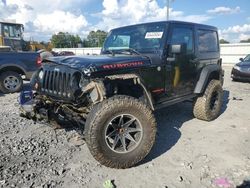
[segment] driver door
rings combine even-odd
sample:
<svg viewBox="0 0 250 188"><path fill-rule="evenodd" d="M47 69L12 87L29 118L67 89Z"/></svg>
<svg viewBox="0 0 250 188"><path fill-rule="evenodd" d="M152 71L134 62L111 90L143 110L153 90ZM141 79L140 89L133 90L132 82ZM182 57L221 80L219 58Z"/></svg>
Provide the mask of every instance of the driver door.
<svg viewBox="0 0 250 188"><path fill-rule="evenodd" d="M169 42L169 46L176 45L181 45L182 50L181 51L181 52L176 54L171 52L170 48L169 50L168 57L173 57L171 58L167 58L171 60L166 63L171 66L172 72L172 95L173 97L177 97L185 95L192 94L195 86L196 72L195 52L194 43L195 45L194 36L194 29L192 26L188 25L187 26L183 25L173 25L171 29L171 33Z"/></svg>

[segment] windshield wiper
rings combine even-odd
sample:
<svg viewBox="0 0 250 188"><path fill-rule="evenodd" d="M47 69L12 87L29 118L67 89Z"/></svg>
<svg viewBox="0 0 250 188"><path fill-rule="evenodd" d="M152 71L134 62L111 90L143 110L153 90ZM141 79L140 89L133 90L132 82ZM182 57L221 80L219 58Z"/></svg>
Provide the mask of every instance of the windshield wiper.
<svg viewBox="0 0 250 188"><path fill-rule="evenodd" d="M103 51L103 53L108 53L113 55L111 56L115 56L115 54L120 54L118 53L123 54L124 54L128 55L129 52L129 55L136 54L134 55L138 55L148 58L146 59L150 59L150 57L143 54L142 54L136 50L132 48L125 48L127 49L112 50L108 50L108 49Z"/></svg>
<svg viewBox="0 0 250 188"><path fill-rule="evenodd" d="M125 48L127 49L123 49L119 50L120 53L129 52L130 52L131 56L133 54L139 55L143 55L141 53L136 50L132 48Z"/></svg>
<svg viewBox="0 0 250 188"><path fill-rule="evenodd" d="M119 50L120 53L129 52L130 52L130 55L134 54L139 55L145 57L150 60L150 57L146 55L142 54L136 50L132 48L125 48L127 49L123 49Z"/></svg>
<svg viewBox="0 0 250 188"><path fill-rule="evenodd" d="M105 50L102 52L106 54L107 53L113 55L111 56L115 56L115 52L112 50Z"/></svg>

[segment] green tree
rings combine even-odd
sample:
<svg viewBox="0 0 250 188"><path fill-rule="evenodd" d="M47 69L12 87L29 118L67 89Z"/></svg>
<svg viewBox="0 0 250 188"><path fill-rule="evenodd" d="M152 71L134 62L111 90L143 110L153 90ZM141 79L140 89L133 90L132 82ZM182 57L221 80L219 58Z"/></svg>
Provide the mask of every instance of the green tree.
<svg viewBox="0 0 250 188"><path fill-rule="evenodd" d="M83 39L83 47L91 47L91 46L90 42L86 39Z"/></svg>
<svg viewBox="0 0 250 188"><path fill-rule="evenodd" d="M240 43L250 43L250 38L246 40L241 40Z"/></svg>
<svg viewBox="0 0 250 188"><path fill-rule="evenodd" d="M228 44L231 43L223 39L220 39L220 44Z"/></svg>
<svg viewBox="0 0 250 188"><path fill-rule="evenodd" d="M104 31L98 30L97 31L93 31L89 32L89 33L86 40L84 40L83 45L84 43L84 47L102 47L105 40L105 37L106 39L108 33Z"/></svg>
<svg viewBox="0 0 250 188"><path fill-rule="evenodd" d="M78 36L80 35L72 35L67 32L66 33L62 32L60 32L57 34L52 35L51 41L52 45L56 48L71 48L78 47L78 44L83 42L82 41L80 37Z"/></svg>
<svg viewBox="0 0 250 188"><path fill-rule="evenodd" d="M70 35L69 37L70 43L72 47L77 47L79 46L77 45L82 43L81 37L80 39L79 35L73 36L75 35Z"/></svg>

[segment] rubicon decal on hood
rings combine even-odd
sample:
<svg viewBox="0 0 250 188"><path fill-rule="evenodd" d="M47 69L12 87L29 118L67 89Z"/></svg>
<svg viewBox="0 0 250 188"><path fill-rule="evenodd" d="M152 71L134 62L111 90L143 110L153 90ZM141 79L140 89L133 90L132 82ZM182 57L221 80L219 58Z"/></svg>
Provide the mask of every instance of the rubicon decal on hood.
<svg viewBox="0 0 250 188"><path fill-rule="evenodd" d="M140 61L138 61L136 62L123 63L111 64L104 65L101 67L105 69L109 69L124 68L134 67L136 66L143 65L144 63Z"/></svg>

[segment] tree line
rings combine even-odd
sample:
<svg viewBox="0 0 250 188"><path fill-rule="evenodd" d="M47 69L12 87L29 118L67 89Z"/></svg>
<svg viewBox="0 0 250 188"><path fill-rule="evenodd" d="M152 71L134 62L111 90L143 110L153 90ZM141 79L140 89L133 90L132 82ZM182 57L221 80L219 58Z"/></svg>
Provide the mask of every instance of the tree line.
<svg viewBox="0 0 250 188"><path fill-rule="evenodd" d="M60 32L57 34L52 35L51 42L54 48L68 48L87 47L102 47L103 44L108 33L104 31L100 30L96 30L98 31L90 31L86 38L82 39L81 39L79 35L73 35L67 32Z"/></svg>
<svg viewBox="0 0 250 188"><path fill-rule="evenodd" d="M224 39L220 39L220 44L229 44L230 42ZM250 43L250 38L246 40L240 40L240 43Z"/></svg>

